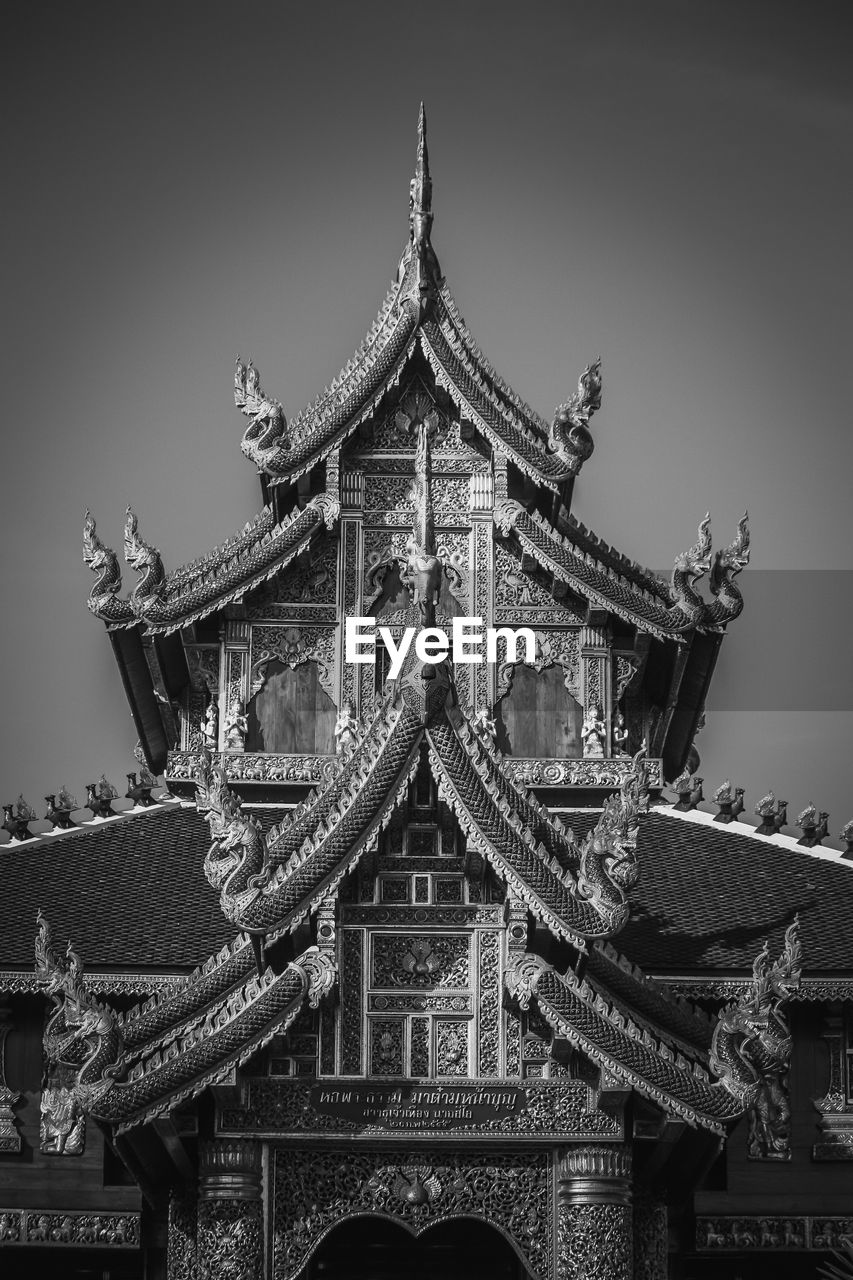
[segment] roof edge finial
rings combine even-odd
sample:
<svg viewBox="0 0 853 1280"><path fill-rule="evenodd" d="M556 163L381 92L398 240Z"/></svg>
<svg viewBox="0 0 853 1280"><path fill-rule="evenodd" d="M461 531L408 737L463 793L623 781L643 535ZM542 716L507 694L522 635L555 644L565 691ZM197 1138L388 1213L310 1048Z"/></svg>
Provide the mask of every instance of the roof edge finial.
<svg viewBox="0 0 853 1280"><path fill-rule="evenodd" d="M422 265L432 275L440 275L430 239L433 221L432 202L432 185L426 136L426 119L424 106L422 101L419 112L415 174L410 183L410 226L411 242Z"/></svg>

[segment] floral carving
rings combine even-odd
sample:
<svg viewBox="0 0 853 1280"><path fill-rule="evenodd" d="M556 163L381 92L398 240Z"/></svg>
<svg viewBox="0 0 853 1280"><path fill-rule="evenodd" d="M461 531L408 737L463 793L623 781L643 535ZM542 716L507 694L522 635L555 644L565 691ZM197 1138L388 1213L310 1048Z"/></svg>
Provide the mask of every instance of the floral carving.
<svg viewBox="0 0 853 1280"><path fill-rule="evenodd" d="M561 1208L558 1220L558 1274L562 1280L633 1280L633 1249L631 1211L629 1207L615 1204L579 1204Z"/></svg>
<svg viewBox="0 0 853 1280"><path fill-rule="evenodd" d="M468 1022L436 1020L436 1075L441 1076L451 1076L468 1077Z"/></svg>
<svg viewBox="0 0 853 1280"><path fill-rule="evenodd" d="M262 1270L262 1206L260 1201L234 1198L218 1198L210 1200L201 1200L199 1204L198 1233L199 1268L202 1275L216 1276L216 1280L256 1280Z"/></svg>
<svg viewBox="0 0 853 1280"><path fill-rule="evenodd" d="M372 983L380 987L466 987L469 983L468 937L460 935L433 935L421 937L377 934L373 936Z"/></svg>
<svg viewBox="0 0 853 1280"><path fill-rule="evenodd" d="M495 932L482 931L479 935L478 1029L477 1060L477 1073L480 1077L499 1075L499 1040L500 996L499 955L499 935Z"/></svg>

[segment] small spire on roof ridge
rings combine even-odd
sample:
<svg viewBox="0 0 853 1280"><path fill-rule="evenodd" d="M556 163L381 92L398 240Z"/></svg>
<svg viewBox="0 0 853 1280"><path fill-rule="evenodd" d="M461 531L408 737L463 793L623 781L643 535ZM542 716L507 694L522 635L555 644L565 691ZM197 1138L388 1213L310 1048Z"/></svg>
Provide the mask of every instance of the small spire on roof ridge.
<svg viewBox="0 0 853 1280"><path fill-rule="evenodd" d="M426 121L424 105L421 101L419 112L416 165L415 174L410 187L413 214L431 215L432 209L431 199L432 189L426 133Z"/></svg>
<svg viewBox="0 0 853 1280"><path fill-rule="evenodd" d="M430 300L442 281L441 271L430 240L433 219L432 206L432 186L426 137L426 124L424 107L421 102L418 123L417 157L414 176L410 182L409 204L410 243L401 260L398 275L398 284L405 282L414 262L414 275L409 275L407 284L417 290L419 308L422 316Z"/></svg>

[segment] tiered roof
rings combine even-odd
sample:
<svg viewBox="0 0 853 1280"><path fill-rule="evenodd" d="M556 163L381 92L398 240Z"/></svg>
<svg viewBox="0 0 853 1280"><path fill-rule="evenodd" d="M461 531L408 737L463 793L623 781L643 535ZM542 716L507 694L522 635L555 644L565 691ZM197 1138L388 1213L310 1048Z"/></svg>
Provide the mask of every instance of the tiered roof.
<svg viewBox="0 0 853 1280"><path fill-rule="evenodd" d="M410 360L418 352L460 413L496 454L506 459L545 494L549 491L567 497L572 481L594 448L588 422L601 400L600 361L585 370L575 391L548 424L501 379L474 341L447 286L431 244L431 185L423 111L419 120L418 157L412 188L409 236L394 283L365 339L331 385L288 424L280 401L262 391L256 366L236 360L235 403L249 420L241 447L272 487L287 486L314 469L346 441L398 385ZM704 603L694 588L711 564L710 524L704 520L696 546L677 559L671 586L617 551L566 514L557 527L533 506L507 498L495 512L496 523L555 580L656 638L677 638L697 628L721 629L739 612L743 601L731 581L748 560L748 531L744 523L731 547L717 554L711 581L714 603ZM125 557L141 575L128 599L120 599L121 576L115 554L101 542L87 513L83 553L98 579L88 602L91 610L111 627L142 627L147 634L175 631L242 597L305 550L322 526L334 524L339 496L330 489L277 523L270 505L232 539L183 568L166 574L160 554L139 536L135 517L129 512L125 535Z"/></svg>

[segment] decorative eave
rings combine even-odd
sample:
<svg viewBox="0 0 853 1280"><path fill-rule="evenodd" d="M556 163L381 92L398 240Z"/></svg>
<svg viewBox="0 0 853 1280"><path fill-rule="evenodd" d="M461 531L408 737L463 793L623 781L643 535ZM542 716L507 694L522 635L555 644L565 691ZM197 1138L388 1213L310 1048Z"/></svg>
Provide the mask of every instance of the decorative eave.
<svg viewBox="0 0 853 1280"><path fill-rule="evenodd" d="M126 1072L126 1078L111 1084L95 1101L91 1114L114 1127L117 1135L166 1112L180 1102L197 1095L211 1085L222 1081L276 1035L283 1034L296 1018L307 996L313 1008L334 982L335 972L331 960L313 946L277 976L269 968L230 991L227 1006L224 1000L212 1008L201 1022L182 1026L176 1034L139 1056Z"/></svg>
<svg viewBox="0 0 853 1280"><path fill-rule="evenodd" d="M743 1114L744 1106L723 1084L712 1081L706 1055L673 1049L668 1041L626 1015L619 1002L606 1000L586 980L578 978L571 970L561 975L537 956L527 954L509 966L506 978L509 991L525 1009L534 997L538 1008L554 1031L619 1080L685 1121L723 1136L734 1121Z"/></svg>
<svg viewBox="0 0 853 1280"><path fill-rule="evenodd" d="M447 287L430 241L433 217L424 112L420 107L416 172L410 187L410 237L400 262L397 278L363 342L332 384L288 424L280 401L262 391L256 367L237 358L234 402L249 420L241 448L271 485L290 483L315 466L357 429L397 384L418 343L440 385L446 389L462 414L494 448L503 451L532 480L558 493L576 475L594 447L587 423L601 402L600 361L586 367L576 390L557 410L550 426L498 376L473 340Z"/></svg>
<svg viewBox="0 0 853 1280"><path fill-rule="evenodd" d="M322 492L311 499L303 509L295 508L288 517L276 523L270 508L265 508L253 522L219 548L169 574L164 572L159 552L140 539L136 518L129 510L125 537L126 557L141 576L128 600L120 600L113 594L100 592L89 597L88 607L113 630L142 626L146 635L169 634L198 621L242 597L288 565L305 550L322 527L333 528L340 510L337 498Z"/></svg>

